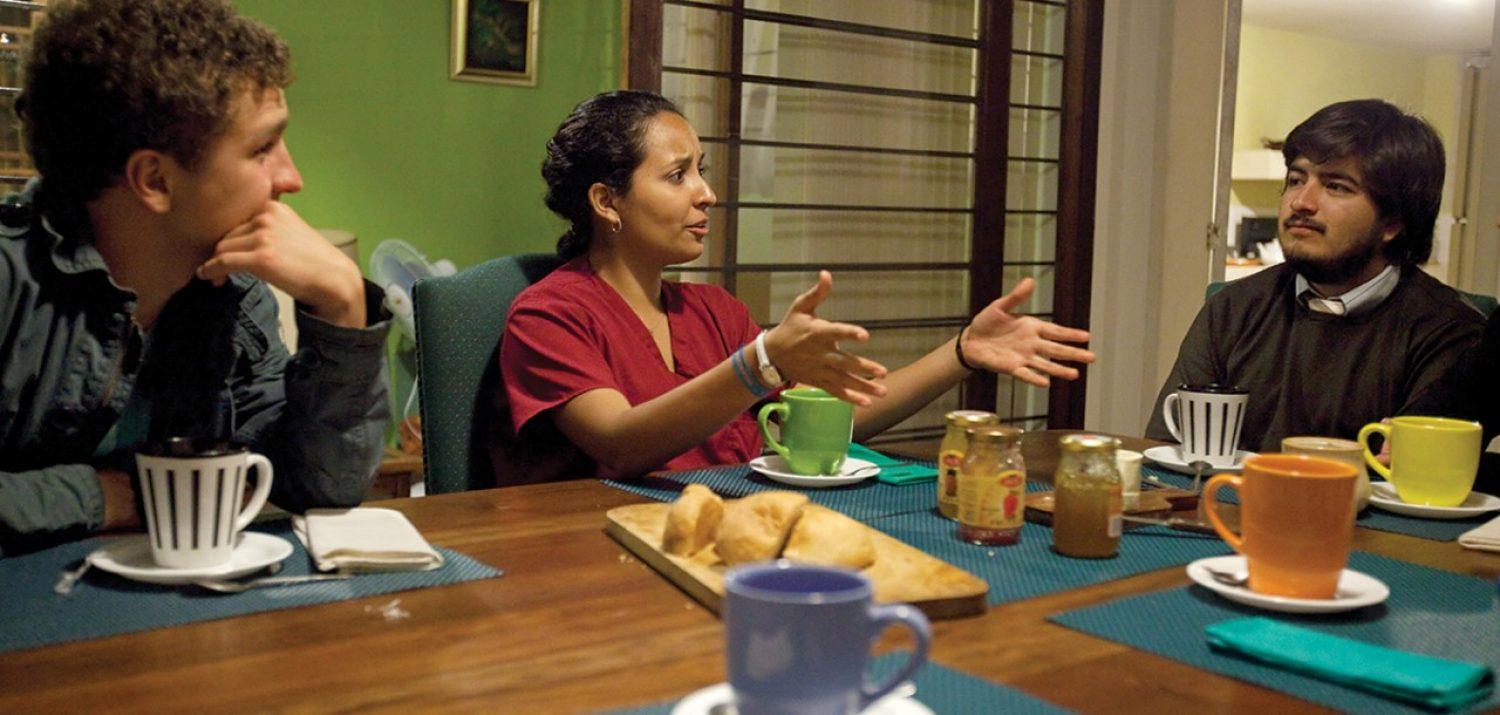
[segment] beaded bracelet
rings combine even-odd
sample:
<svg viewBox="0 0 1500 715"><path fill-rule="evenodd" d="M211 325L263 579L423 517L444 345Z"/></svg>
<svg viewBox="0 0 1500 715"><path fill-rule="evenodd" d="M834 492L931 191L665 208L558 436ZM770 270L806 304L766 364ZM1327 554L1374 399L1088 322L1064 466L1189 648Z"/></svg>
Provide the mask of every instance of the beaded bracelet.
<svg viewBox="0 0 1500 715"><path fill-rule="evenodd" d="M745 349L741 348L734 351L731 357L731 364L736 376L744 387L757 399L765 397L771 393L772 388L766 387L759 379L755 377L744 356Z"/></svg>
<svg viewBox="0 0 1500 715"><path fill-rule="evenodd" d="M955 341L955 351L958 362L962 367L971 372L979 370L978 368L968 362L965 358L962 349L962 344L965 332L971 326L967 325L962 328Z"/></svg>

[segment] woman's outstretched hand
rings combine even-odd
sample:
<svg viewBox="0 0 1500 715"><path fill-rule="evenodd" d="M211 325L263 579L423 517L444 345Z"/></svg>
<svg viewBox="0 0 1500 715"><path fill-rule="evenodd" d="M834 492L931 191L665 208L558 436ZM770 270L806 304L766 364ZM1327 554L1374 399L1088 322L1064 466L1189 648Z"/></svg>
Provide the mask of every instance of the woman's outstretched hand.
<svg viewBox="0 0 1500 715"><path fill-rule="evenodd" d="M1070 380L1077 379L1078 371L1057 361L1092 363L1096 358L1091 351L1064 343L1087 343L1090 337L1087 331L1060 326L1034 317L1012 315L1011 311L1030 297L1035 285L1031 278L1025 278L1009 293L996 300L975 316L961 338L961 350L966 361L973 366L1010 375L1027 383L1045 387L1050 383L1049 376Z"/></svg>
<svg viewBox="0 0 1500 715"><path fill-rule="evenodd" d="M765 340L768 357L784 378L802 384L821 388L835 396L860 406L869 406L872 397L884 396L887 388L874 380L885 376L887 370L881 364L840 350L839 341L868 342L869 333L859 326L828 321L817 317L815 311L832 291L832 279L829 271L820 271L818 283L795 299L780 324L768 332Z"/></svg>

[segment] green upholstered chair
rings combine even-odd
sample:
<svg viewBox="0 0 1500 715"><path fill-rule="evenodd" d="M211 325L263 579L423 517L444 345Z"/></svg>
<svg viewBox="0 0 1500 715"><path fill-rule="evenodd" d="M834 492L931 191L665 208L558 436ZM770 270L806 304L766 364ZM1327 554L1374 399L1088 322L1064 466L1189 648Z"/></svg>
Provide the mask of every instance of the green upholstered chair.
<svg viewBox="0 0 1500 715"><path fill-rule="evenodd" d="M1495 297L1458 290L1464 300L1471 306L1487 318L1493 313L1500 304ZM1223 288L1226 282L1212 282L1207 286L1205 299L1209 298Z"/></svg>
<svg viewBox="0 0 1500 715"><path fill-rule="evenodd" d="M498 349L509 305L521 291L553 270L560 263L554 254L526 254L492 259L451 276L419 280L414 287L418 385L421 407L426 493L447 493L496 486L489 453L488 403L499 382Z"/></svg>
<svg viewBox="0 0 1500 715"><path fill-rule="evenodd" d="M1487 318L1492 315L1500 304L1495 297L1479 294L1471 293L1460 290L1459 292L1466 301L1480 312Z"/></svg>

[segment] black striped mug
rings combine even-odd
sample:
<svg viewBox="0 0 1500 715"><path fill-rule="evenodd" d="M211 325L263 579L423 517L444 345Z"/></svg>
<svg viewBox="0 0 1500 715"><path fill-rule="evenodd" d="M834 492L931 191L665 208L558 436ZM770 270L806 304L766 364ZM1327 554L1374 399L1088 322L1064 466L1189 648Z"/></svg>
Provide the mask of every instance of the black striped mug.
<svg viewBox="0 0 1500 715"><path fill-rule="evenodd" d="M174 439L149 446L137 455L138 487L152 555L157 565L166 568L193 569L213 567L230 561L240 533L262 509L269 495L273 474L271 463L265 456L250 452L247 447L232 443ZM254 492L245 500L246 485L253 473Z"/></svg>
<svg viewBox="0 0 1500 715"><path fill-rule="evenodd" d="M1199 385L1181 384L1175 393L1168 394L1163 403L1163 417L1169 432L1180 443L1179 456L1184 463L1203 461L1214 467L1225 468L1234 466L1249 392L1242 388L1215 384Z"/></svg>

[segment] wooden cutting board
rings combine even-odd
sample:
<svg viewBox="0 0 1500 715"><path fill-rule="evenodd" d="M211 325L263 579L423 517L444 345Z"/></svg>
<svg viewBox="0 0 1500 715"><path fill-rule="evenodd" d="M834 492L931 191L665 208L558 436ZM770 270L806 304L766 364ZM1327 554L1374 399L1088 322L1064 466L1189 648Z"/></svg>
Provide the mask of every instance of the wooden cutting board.
<svg viewBox="0 0 1500 715"><path fill-rule="evenodd" d="M865 525L854 522L869 532L876 554L876 562L863 571L875 585L875 600L880 603L906 602L916 606L932 619L979 614L986 610L987 583L977 577ZM723 592L723 575L726 568L710 545L690 558L667 554L660 547L669 504L653 503L618 507L607 512L606 532L636 556L656 570L711 611L719 613ZM809 503L805 508L829 511L837 518L849 520L847 516Z"/></svg>

